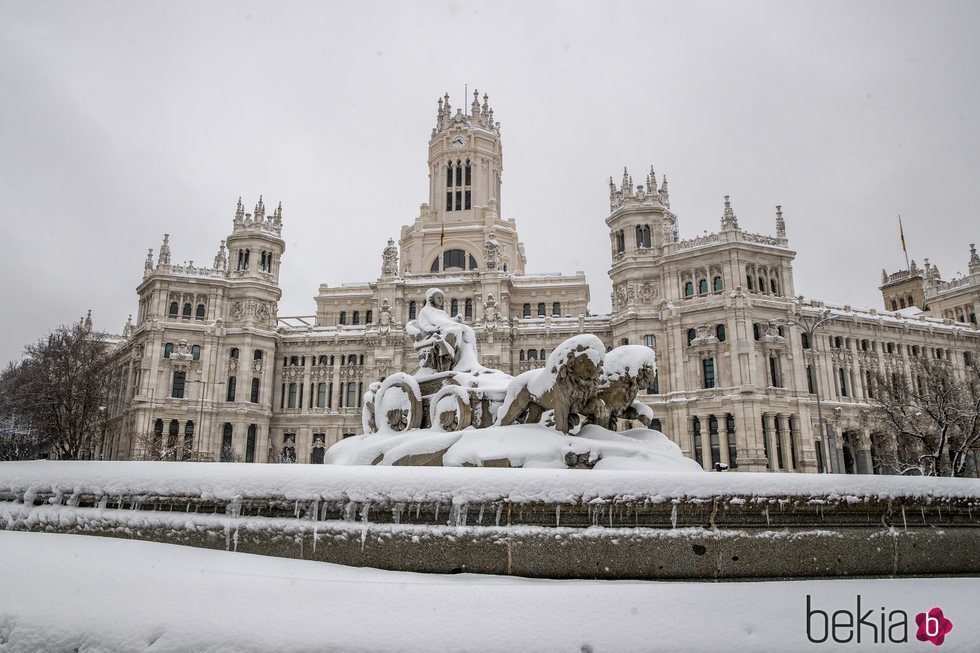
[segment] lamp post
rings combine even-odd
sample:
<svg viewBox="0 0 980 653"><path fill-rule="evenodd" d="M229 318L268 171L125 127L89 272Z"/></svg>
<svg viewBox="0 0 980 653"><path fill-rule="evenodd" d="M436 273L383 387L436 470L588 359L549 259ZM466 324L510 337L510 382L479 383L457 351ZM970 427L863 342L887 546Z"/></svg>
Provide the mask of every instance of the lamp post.
<svg viewBox="0 0 980 653"><path fill-rule="evenodd" d="M825 309L820 315L815 317L803 314L798 308L794 313L794 319L780 319L782 323L792 326L798 326L806 334L811 349L814 353L814 372L813 377L814 393L816 397L819 431L826 440L829 450L827 469L829 473L840 473L843 468L843 461L836 445L836 439L832 432L827 431L822 414L822 408L819 385L819 372L817 366L814 334L825 323L841 317L830 313L829 309Z"/></svg>
<svg viewBox="0 0 980 653"><path fill-rule="evenodd" d="M201 384L201 393L199 415L199 419L195 435L199 444L204 434L203 421L204 405L205 393L208 381L201 379L197 379L192 382ZM224 385L224 382L212 382L212 386ZM200 446L198 446L198 450L200 451Z"/></svg>

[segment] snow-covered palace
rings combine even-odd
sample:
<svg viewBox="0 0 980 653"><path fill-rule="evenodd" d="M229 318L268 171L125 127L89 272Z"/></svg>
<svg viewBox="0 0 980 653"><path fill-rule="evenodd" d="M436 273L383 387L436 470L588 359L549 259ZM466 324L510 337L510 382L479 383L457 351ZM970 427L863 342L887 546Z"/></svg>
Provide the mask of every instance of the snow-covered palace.
<svg viewBox="0 0 980 653"><path fill-rule="evenodd" d="M482 364L514 374L542 365L552 347L574 334L595 333L608 345L643 344L656 350L660 375L641 400L653 408L656 427L710 471L718 461L738 470L873 473L875 449L884 443L866 418L876 370L914 380L916 358L945 360L960 376L980 348L976 314L980 301L980 260L971 244L968 276L946 282L932 265L883 276L884 310L864 310L796 299L791 251L780 209L776 207L774 236L744 232L726 197L719 232L683 240L664 180L659 183L652 168L639 185L625 172L619 186L610 181L609 231L613 296L611 315L589 315L589 287L584 275L530 274L514 219L500 216L502 153L499 127L486 97L474 96L468 111L451 108L448 95L440 101L428 148L429 190L418 217L382 250L380 275L374 283L318 288L315 317L278 318L279 276L284 251L282 207L268 212L261 199L249 214L239 200L230 235L221 244L211 268L174 264L167 235L157 255L147 255L135 323L127 323L116 357L114 397L103 457L140 460L168 450L195 460L258 462L322 462L325 449L341 438L361 432L361 397L371 383L395 371L413 371L418 363L404 326L422 306L428 287L445 290L446 308L475 329ZM803 327L828 315L834 317L808 335ZM818 396L826 434L819 436Z"/></svg>

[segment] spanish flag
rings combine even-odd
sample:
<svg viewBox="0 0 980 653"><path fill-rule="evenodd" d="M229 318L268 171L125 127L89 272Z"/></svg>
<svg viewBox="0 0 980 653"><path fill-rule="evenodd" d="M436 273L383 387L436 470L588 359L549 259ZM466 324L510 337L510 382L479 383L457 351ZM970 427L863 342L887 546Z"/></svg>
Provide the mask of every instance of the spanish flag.
<svg viewBox="0 0 980 653"><path fill-rule="evenodd" d="M901 217L899 214L900 234L900 240L903 251L907 256L907 251Z"/></svg>
<svg viewBox="0 0 980 653"><path fill-rule="evenodd" d="M445 237L445 224L443 223L441 227L440 238L440 246L443 246ZM904 243L903 246L904 248Z"/></svg>

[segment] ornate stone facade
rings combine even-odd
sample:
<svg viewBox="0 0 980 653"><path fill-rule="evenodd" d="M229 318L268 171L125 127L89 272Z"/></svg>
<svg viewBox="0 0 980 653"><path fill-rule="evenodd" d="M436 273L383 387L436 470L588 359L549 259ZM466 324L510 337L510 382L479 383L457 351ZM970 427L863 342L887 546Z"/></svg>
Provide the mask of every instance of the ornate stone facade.
<svg viewBox="0 0 980 653"><path fill-rule="evenodd" d="M361 405L371 383L399 370L412 371L419 364L405 328L423 307L426 290L436 286L444 291L446 311L472 327L483 364L514 374L540 367L556 345L575 333L595 333L607 346L646 345L656 350L660 375L637 399L653 408L655 424L708 470L721 463L740 470L817 472L833 465L843 471L869 472L875 439L865 418L872 371L883 368L910 375L917 356L941 357L961 373L966 356L980 356L980 333L968 320L976 311L980 261L972 265L969 283L926 280L923 297L938 310L912 316L899 311L859 310L796 297L786 221L777 206L774 237L742 231L730 197L723 198L719 232L682 239L677 215L672 212L666 177L659 181L652 167L641 186L625 171L619 186L609 179L612 313L597 317L588 312L589 289L583 273L530 275L515 220L501 217L502 153L500 131L487 97L475 94L468 112L451 108L448 96L440 100L428 147L429 193L416 218L382 248L380 276L371 283L319 287L313 316L277 316L279 263L284 250L281 206L268 218L261 198L250 215L238 201L231 235L221 243L211 268L171 264L168 235L156 260L146 259L136 323L128 325L117 355L106 458L139 458L174 441L189 443L183 454L201 460L321 462L325 448L345 436L362 432ZM821 328L812 342L803 340L798 322L829 311L838 316ZM819 389L830 438L818 436L815 391Z"/></svg>

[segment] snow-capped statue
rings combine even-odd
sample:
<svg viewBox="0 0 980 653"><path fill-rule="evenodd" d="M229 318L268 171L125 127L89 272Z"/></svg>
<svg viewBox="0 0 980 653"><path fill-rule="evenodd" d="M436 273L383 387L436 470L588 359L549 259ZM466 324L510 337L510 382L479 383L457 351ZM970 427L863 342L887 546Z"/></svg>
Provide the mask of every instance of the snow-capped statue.
<svg viewBox="0 0 980 653"><path fill-rule="evenodd" d="M485 253L486 269L491 270L495 270L499 268L501 259L501 249L499 244L496 239L493 231L491 231L488 236L485 246Z"/></svg>
<svg viewBox="0 0 980 653"><path fill-rule="evenodd" d="M387 277L396 276L398 271L398 265L397 261L398 251L393 239L389 238L387 245L383 252L383 261L382 276Z"/></svg>
<svg viewBox="0 0 980 653"><path fill-rule="evenodd" d="M406 332L414 338L414 347L418 355L421 368L439 372L452 370L459 372L476 372L483 369L478 360L475 334L472 329L457 318L450 317L444 310L444 294L438 287L427 290L424 308L419 311L417 319L406 324Z"/></svg>

